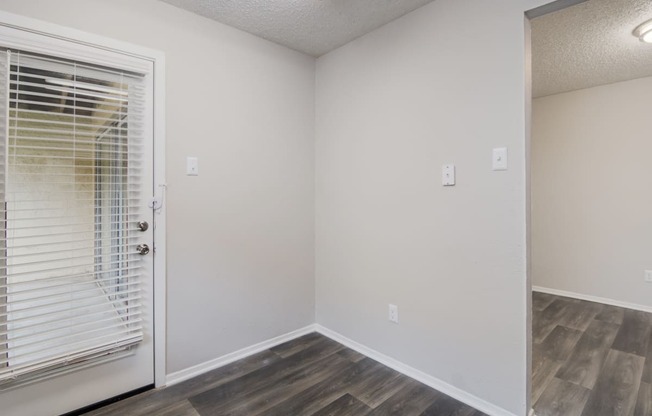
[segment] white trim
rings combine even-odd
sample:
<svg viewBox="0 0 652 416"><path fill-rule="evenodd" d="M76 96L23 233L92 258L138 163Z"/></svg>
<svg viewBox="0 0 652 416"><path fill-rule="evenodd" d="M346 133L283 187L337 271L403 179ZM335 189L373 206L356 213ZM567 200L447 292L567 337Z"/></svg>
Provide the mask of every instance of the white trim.
<svg viewBox="0 0 652 416"><path fill-rule="evenodd" d="M103 64L110 67L121 65L122 69L142 70L140 66L130 58L143 59L149 61L156 61L165 55L160 51L90 33L27 17L3 11L0 11L0 29L17 29L26 33L26 37L16 38L8 32L3 34L3 40L10 41L23 50L39 52L39 48L34 42L34 35L43 36L97 49L118 53L124 56L124 62L106 61L100 52L96 56L87 54L80 55L76 49L59 45L54 46L50 52L55 55L67 57L71 59L79 59L98 64Z"/></svg>
<svg viewBox="0 0 652 416"><path fill-rule="evenodd" d="M315 324L315 331L342 344L403 374L466 404L491 416L517 416L512 413L504 409L449 384L441 380L405 364L395 359L385 355L318 324Z"/></svg>
<svg viewBox="0 0 652 416"><path fill-rule="evenodd" d="M153 61L154 79L154 113L153 117L154 151L153 157L154 165L154 192L161 198L162 204L154 213L154 323L153 327L154 333L154 379L156 388L164 386L166 381L167 311L167 299L166 226L167 222L166 209L167 182L166 177L166 143L165 116L166 108L165 67L165 56L162 52Z"/></svg>
<svg viewBox="0 0 652 416"><path fill-rule="evenodd" d="M590 295L581 294L573 292L536 286L532 286L533 291L555 295L604 304L651 313L652 313L652 307L643 305L620 301L608 298L604 298Z"/></svg>
<svg viewBox="0 0 652 416"><path fill-rule="evenodd" d="M200 375L212 370L219 368L231 363L276 346L316 331L316 325L312 324L305 327L273 338L222 356L170 374L167 377L167 387Z"/></svg>
<svg viewBox="0 0 652 416"><path fill-rule="evenodd" d="M108 51L122 55L123 59L116 63L124 70L143 71L142 65L137 64L139 59L151 62L153 69L152 74L154 78L153 104L154 164L154 189L166 184L165 171L165 54L160 51L39 20L11 13L0 11L0 34L5 42L10 42L24 50L35 50L39 36L43 36L101 50ZM155 223L154 244L156 251L154 258L154 312L155 316L153 328L154 332L154 381L157 388L165 385L166 373L166 228L165 203L155 214ZM78 48L66 46L54 41L51 52L57 55L108 66L115 66L116 61L106 62L102 53L89 56L87 48L83 56L79 56ZM16 37L11 34L11 28L23 31L26 36Z"/></svg>

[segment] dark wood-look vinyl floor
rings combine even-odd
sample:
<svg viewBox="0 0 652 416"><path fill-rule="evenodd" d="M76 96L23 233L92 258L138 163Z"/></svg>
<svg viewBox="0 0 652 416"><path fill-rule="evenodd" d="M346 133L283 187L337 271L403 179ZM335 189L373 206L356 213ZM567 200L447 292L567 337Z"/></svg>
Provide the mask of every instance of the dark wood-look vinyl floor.
<svg viewBox="0 0 652 416"><path fill-rule="evenodd" d="M313 333L164 389L152 390L88 413L95 416L116 415L127 416L146 415L169 416L243 415L250 416L378 416L382 415L411 416L480 416L484 414L317 333Z"/></svg>
<svg viewBox="0 0 652 416"><path fill-rule="evenodd" d="M648 313L601 304L534 292L533 297L533 349L532 368L533 372L532 401L537 416L652 416L652 314Z"/></svg>

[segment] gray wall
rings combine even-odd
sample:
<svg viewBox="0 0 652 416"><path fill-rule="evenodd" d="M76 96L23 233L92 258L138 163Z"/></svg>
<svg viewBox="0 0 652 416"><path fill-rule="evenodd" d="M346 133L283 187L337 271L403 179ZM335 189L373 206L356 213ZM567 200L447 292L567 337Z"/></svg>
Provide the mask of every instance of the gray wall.
<svg viewBox="0 0 652 416"><path fill-rule="evenodd" d="M528 326L526 264L525 90L524 12L531 1L438 0L317 60L316 188L317 212L317 322L343 335L515 414L525 415L528 379L527 348ZM491 171L492 147L509 147L509 171ZM456 163L458 186L447 188L441 187L441 164ZM388 302L399 306L400 325L392 324L387 320Z"/></svg>
<svg viewBox="0 0 652 416"><path fill-rule="evenodd" d="M167 118L168 248L168 374L314 323L314 59L155 0L62 0L56 1L2 0L0 9L165 51L167 67ZM185 177L185 156L199 156L200 177Z"/></svg>
<svg viewBox="0 0 652 416"><path fill-rule="evenodd" d="M159 49L167 52L169 225L168 242L169 371L176 371L313 322L313 257L316 253L317 322L514 414L526 415L529 377L527 359L529 285L526 277L525 72L524 10L544 4L546 0L438 0L317 60L316 102L313 59L153 1L63 0L55 2L3 0L0 8ZM491 148L509 146L510 171L491 172ZM456 163L459 183L455 188L441 188L441 164ZM200 178L184 177L184 156L200 155ZM387 322L387 303L399 305L400 325ZM313 215L316 211L316 252L313 243Z"/></svg>
<svg viewBox="0 0 652 416"><path fill-rule="evenodd" d="M652 283L644 283L644 269L652 270L652 161L652 120L649 103L652 92L652 77L633 80L536 99L533 104L532 163L533 285L585 295L595 296L652 308Z"/></svg>

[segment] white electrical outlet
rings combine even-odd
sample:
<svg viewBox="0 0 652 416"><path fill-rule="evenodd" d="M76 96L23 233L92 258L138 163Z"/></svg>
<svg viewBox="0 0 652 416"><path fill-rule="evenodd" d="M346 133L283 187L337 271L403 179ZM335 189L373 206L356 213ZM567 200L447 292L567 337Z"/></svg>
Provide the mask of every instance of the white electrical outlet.
<svg viewBox="0 0 652 416"><path fill-rule="evenodd" d="M389 315L388 317L390 321L398 324L398 309L397 305L391 304L389 304Z"/></svg>
<svg viewBox="0 0 652 416"><path fill-rule="evenodd" d="M645 270L644 277L644 281L650 283L652 283L652 270Z"/></svg>

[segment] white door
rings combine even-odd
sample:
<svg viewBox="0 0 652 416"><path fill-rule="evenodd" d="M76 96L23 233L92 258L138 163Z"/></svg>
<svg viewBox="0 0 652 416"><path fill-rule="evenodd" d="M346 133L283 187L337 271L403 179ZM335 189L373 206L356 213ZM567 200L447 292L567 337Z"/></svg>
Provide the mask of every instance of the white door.
<svg viewBox="0 0 652 416"><path fill-rule="evenodd" d="M79 45L66 45L64 41L30 35L33 40L22 43L0 36L0 192L2 199L0 222L0 415L53 415L68 412L154 383L153 322L153 211L148 206L153 194L152 62Z"/></svg>

